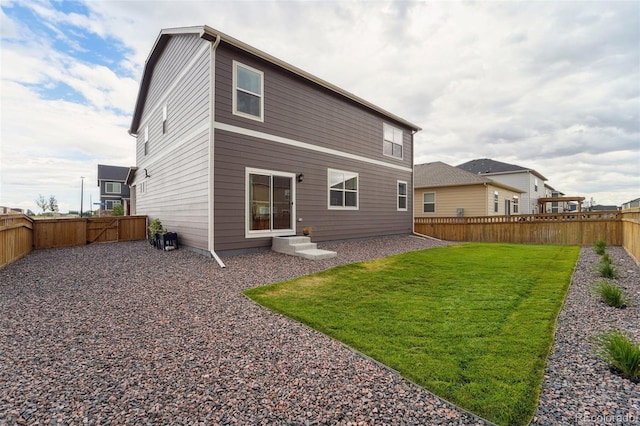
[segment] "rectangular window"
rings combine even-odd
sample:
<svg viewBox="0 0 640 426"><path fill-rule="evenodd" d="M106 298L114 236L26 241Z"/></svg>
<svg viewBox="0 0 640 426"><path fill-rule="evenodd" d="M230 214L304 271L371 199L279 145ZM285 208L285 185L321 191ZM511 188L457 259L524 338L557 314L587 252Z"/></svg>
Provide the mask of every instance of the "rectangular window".
<svg viewBox="0 0 640 426"><path fill-rule="evenodd" d="M435 193L424 193L423 196L423 212L426 213L435 213Z"/></svg>
<svg viewBox="0 0 640 426"><path fill-rule="evenodd" d="M534 191L537 192L538 192L538 179L536 178L534 178Z"/></svg>
<svg viewBox="0 0 640 426"><path fill-rule="evenodd" d="M295 234L294 227L295 222L294 199L294 184L295 174L248 168L246 172L247 198L247 237L281 236Z"/></svg>
<svg viewBox="0 0 640 426"><path fill-rule="evenodd" d="M234 89L233 98L233 114L256 120L263 121L264 96L263 95L264 85L263 72L234 61L233 64L233 85Z"/></svg>
<svg viewBox="0 0 640 426"><path fill-rule="evenodd" d="M329 201L328 206L329 209L344 209L357 210L358 208L359 193L358 192L359 184L358 180L360 176L356 173L343 171L328 169L328 197Z"/></svg>
<svg viewBox="0 0 640 426"><path fill-rule="evenodd" d="M106 210L113 210L113 207L116 205L122 205L121 200L106 200L105 202L105 206Z"/></svg>
<svg viewBox="0 0 640 426"><path fill-rule="evenodd" d="M518 210L519 203L518 205L519 199L517 196L514 196L512 200L512 205L513 213L516 214L517 214L519 209Z"/></svg>
<svg viewBox="0 0 640 426"><path fill-rule="evenodd" d="M165 134L166 134L167 130L167 104L164 104L162 112L162 133Z"/></svg>
<svg viewBox="0 0 640 426"><path fill-rule="evenodd" d="M121 192L121 183L117 182L106 182L105 185L105 193L118 194L122 193Z"/></svg>
<svg viewBox="0 0 640 426"><path fill-rule="evenodd" d="M403 132L399 129L384 123L383 126L383 132L384 136L383 145L383 154L389 156L395 157L401 159L403 158Z"/></svg>
<svg viewBox="0 0 640 426"><path fill-rule="evenodd" d="M494 191L494 213L498 213L499 209L498 203L499 201L499 195L498 191Z"/></svg>
<svg viewBox="0 0 640 426"><path fill-rule="evenodd" d="M407 211L407 182L402 181L398 181L397 192L397 211Z"/></svg>
<svg viewBox="0 0 640 426"><path fill-rule="evenodd" d="M149 137L148 126L145 126L144 133L144 155L147 155L148 153L148 143Z"/></svg>

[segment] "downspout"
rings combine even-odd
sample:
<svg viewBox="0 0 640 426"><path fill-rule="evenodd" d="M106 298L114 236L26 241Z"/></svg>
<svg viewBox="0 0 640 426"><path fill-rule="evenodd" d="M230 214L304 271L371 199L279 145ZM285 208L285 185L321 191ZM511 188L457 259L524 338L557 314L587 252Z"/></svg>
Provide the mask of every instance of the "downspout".
<svg viewBox="0 0 640 426"><path fill-rule="evenodd" d="M209 210L208 219L208 245L210 254L214 258L221 268L226 268L226 266L214 250L214 236L215 232L214 225L214 163L215 121L215 75L216 57L215 59L216 50L221 40L219 33L211 46L210 63L210 90L209 115L210 119L209 134L209 179L208 183L209 189L208 193L209 197L208 210Z"/></svg>
<svg viewBox="0 0 640 426"><path fill-rule="evenodd" d="M416 234L415 227L415 199L414 201L415 193L415 185L414 187L415 179L414 173L415 169L414 167L415 159L415 140L414 136L416 131L412 130L411 135L412 140L411 142L412 150L412 154L411 158L412 162L412 172L411 177L412 175L411 188L411 205L406 207L411 209L412 221L412 234ZM409 195L409 191L407 189L407 195Z"/></svg>

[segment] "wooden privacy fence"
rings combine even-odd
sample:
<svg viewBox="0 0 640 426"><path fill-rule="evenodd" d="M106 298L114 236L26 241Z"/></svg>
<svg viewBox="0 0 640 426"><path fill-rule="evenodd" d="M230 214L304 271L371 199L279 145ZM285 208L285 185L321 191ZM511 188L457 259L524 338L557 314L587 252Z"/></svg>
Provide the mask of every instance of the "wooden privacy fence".
<svg viewBox="0 0 640 426"><path fill-rule="evenodd" d="M640 208L632 211L602 211L592 212L499 216L467 217L448 217L416 218L414 230L418 233L449 241L528 243L570 245L590 245L599 240L605 240L608 245L623 246L636 260L640 259Z"/></svg>
<svg viewBox="0 0 640 426"><path fill-rule="evenodd" d="M124 241L146 239L146 216L131 216L87 218L32 219L23 215L2 215L0 219L0 267L5 265L27 254L33 249L50 248L83 245L95 242Z"/></svg>
<svg viewBox="0 0 640 426"><path fill-rule="evenodd" d="M415 223L415 232L450 241L495 242L555 244L568 245L590 245L599 240L605 240L610 245L622 245L622 228L621 213L617 211L609 212L593 212L525 215L470 217L450 217L416 218Z"/></svg>
<svg viewBox="0 0 640 426"><path fill-rule="evenodd" d="M10 215L0 215L0 267L1 267L28 254L32 250L33 240L33 220L26 216L21 214L14 214Z"/></svg>

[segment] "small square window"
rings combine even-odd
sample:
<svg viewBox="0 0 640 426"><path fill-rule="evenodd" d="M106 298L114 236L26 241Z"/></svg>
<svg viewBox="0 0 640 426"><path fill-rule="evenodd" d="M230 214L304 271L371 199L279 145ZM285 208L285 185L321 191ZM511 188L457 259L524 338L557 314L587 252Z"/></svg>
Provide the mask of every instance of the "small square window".
<svg viewBox="0 0 640 426"><path fill-rule="evenodd" d="M358 209L358 199L359 177L357 173L336 170L328 169L328 183L329 209L349 209L354 210Z"/></svg>

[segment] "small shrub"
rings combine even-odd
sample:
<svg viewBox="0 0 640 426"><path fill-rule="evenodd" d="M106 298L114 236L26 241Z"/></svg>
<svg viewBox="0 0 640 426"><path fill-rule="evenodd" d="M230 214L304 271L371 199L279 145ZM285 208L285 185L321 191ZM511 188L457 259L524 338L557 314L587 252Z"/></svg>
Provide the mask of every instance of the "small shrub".
<svg viewBox="0 0 640 426"><path fill-rule="evenodd" d="M604 253L606 254L602 255L601 262L604 264L612 264L612 260L608 253Z"/></svg>
<svg viewBox="0 0 640 426"><path fill-rule="evenodd" d="M123 216L124 214L124 208L122 204L118 204L113 206L112 213L113 216Z"/></svg>
<svg viewBox="0 0 640 426"><path fill-rule="evenodd" d="M594 243L594 248L597 254L601 255L605 254L606 243L607 242L603 240L599 240Z"/></svg>
<svg viewBox="0 0 640 426"><path fill-rule="evenodd" d="M603 262L602 262L599 267L599 271L602 277L610 279L615 278L616 274L616 273L615 269L611 263Z"/></svg>
<svg viewBox="0 0 640 426"><path fill-rule="evenodd" d="M626 307L627 302L625 297L621 289L617 286L606 281L602 281L594 287L595 292L599 295L602 301L608 305L613 307L620 308Z"/></svg>
<svg viewBox="0 0 640 426"><path fill-rule="evenodd" d="M626 377L636 382L640 380L640 345L637 344L619 330L609 331L596 336L596 353L603 359L609 363L611 367L621 373Z"/></svg>

